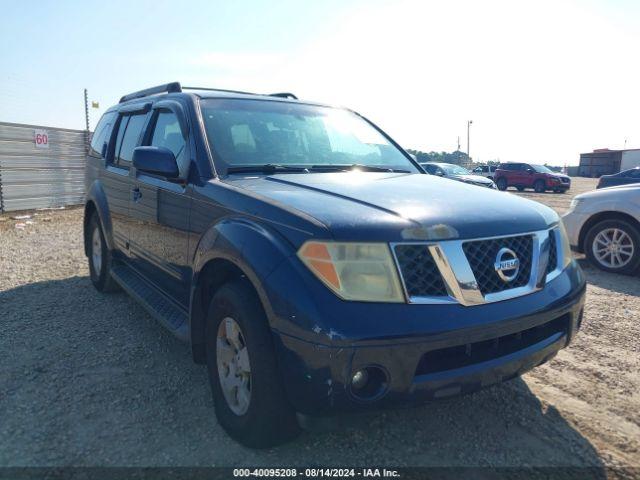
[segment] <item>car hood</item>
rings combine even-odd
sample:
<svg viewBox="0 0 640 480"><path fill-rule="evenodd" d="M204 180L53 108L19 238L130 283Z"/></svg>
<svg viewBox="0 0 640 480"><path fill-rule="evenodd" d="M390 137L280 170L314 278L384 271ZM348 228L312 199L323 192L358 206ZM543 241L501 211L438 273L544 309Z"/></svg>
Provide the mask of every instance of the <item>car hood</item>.
<svg viewBox="0 0 640 480"><path fill-rule="evenodd" d="M477 184L488 185L493 183L493 181L487 178L482 176L469 174L463 175L452 175L449 177L465 182L472 182Z"/></svg>
<svg viewBox="0 0 640 480"><path fill-rule="evenodd" d="M326 226L331 236L338 240L394 241L411 240L428 240L462 238L475 238L522 233L543 229L558 221L558 215L546 206L512 194L447 180L432 175L414 174L359 172L288 174L263 175L250 177L234 175L227 177L224 182L238 188L251 191L253 195L280 206L284 209L297 211L314 218Z"/></svg>
<svg viewBox="0 0 640 480"><path fill-rule="evenodd" d="M608 187L590 191L576 196L575 199L585 199L611 197L618 196L622 197L627 196L637 199L640 194L640 183L637 184L627 184Z"/></svg>

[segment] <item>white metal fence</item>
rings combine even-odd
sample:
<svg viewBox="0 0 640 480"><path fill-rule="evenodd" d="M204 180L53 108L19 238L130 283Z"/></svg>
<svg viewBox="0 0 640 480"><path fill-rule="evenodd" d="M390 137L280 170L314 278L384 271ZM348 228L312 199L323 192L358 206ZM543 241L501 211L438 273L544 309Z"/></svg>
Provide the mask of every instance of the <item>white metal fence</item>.
<svg viewBox="0 0 640 480"><path fill-rule="evenodd" d="M89 136L87 131L0 122L0 212L39 208L55 207L82 203L84 194L84 177L85 155Z"/></svg>

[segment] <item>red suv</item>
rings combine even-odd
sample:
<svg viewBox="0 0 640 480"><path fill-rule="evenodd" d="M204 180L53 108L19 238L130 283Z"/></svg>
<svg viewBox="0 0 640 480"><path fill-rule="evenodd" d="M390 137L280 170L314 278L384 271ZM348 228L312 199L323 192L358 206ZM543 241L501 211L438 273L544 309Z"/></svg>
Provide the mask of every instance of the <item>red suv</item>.
<svg viewBox="0 0 640 480"><path fill-rule="evenodd" d="M499 190L505 190L511 186L516 187L518 191L522 191L526 188L533 188L536 192L541 193L550 190L560 193L564 193L570 188L571 182L570 177L557 173L542 165L529 164L525 163L505 163L500 164L494 175L494 180Z"/></svg>

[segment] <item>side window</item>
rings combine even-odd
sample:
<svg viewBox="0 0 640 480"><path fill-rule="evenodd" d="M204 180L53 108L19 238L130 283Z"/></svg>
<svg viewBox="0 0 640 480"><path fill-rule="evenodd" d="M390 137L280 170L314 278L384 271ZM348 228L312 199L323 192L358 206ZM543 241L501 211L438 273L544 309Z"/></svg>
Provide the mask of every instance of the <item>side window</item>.
<svg viewBox="0 0 640 480"><path fill-rule="evenodd" d="M188 158L186 141L182 133L178 119L173 112L161 110L157 114L154 128L150 143L151 146L163 147L167 148L173 152L176 159L181 177L186 177L186 173L188 166Z"/></svg>
<svg viewBox="0 0 640 480"><path fill-rule="evenodd" d="M123 136L122 136L120 148L118 150L118 141L116 144L117 161L116 162L118 166L126 168L130 167L132 161L133 151L136 146L138 146L138 141L147 116L141 113L140 115L133 115L129 116ZM122 128L122 121L118 133L119 138Z"/></svg>
<svg viewBox="0 0 640 480"><path fill-rule="evenodd" d="M113 122L116 116L116 112L110 112L103 115L97 125L92 138L90 146L90 155L98 157L101 157L102 153L102 149L105 142L108 142L112 129Z"/></svg>

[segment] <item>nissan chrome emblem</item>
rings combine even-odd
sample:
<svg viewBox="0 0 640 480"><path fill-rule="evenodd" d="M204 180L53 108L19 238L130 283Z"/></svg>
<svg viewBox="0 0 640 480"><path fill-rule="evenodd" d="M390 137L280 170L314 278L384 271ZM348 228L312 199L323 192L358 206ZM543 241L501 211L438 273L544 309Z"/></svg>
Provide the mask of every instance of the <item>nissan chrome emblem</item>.
<svg viewBox="0 0 640 480"><path fill-rule="evenodd" d="M514 251L505 247L500 249L497 254L494 266L498 275L504 282L509 283L515 279L519 273L520 263L518 258Z"/></svg>

